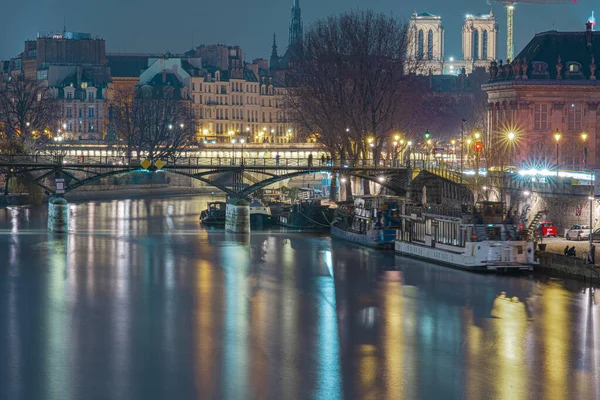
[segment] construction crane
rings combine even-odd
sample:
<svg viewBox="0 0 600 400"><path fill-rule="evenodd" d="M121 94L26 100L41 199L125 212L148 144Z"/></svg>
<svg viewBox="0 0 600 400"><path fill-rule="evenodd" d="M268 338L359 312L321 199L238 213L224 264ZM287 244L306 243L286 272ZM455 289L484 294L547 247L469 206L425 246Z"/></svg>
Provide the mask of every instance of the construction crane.
<svg viewBox="0 0 600 400"><path fill-rule="evenodd" d="M502 3L506 5L507 13L507 37L506 48L507 60L513 60L514 55L513 34L514 12L515 6L517 3L526 4L566 4L575 3L578 1L576 0L511 0L487 0L497 3Z"/></svg>

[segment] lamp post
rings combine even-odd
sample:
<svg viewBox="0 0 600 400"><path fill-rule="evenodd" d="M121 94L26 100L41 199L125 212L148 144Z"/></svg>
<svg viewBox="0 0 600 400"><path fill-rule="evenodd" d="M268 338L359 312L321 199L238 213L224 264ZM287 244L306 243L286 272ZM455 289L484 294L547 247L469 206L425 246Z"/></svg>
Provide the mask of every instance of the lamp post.
<svg viewBox="0 0 600 400"><path fill-rule="evenodd" d="M556 159L557 167L556 165L557 173L557 180L559 176L559 142L561 138L561 134L557 128L554 136L556 143Z"/></svg>
<svg viewBox="0 0 600 400"><path fill-rule="evenodd" d="M372 137L368 137L367 140L367 142L372 151L374 145L373 144L373 139ZM367 149L366 152L365 156L368 164L369 158L369 149ZM371 156L373 158L374 158L372 154Z"/></svg>
<svg viewBox="0 0 600 400"><path fill-rule="evenodd" d="M408 141L407 143L408 149L408 165L409 171L411 168L411 153L412 141Z"/></svg>
<svg viewBox="0 0 600 400"><path fill-rule="evenodd" d="M594 192L594 175L590 170L590 184L589 207L589 226L590 230L589 241L589 254L588 261L591 265L595 263L595 256L593 248L593 214ZM588 135L585 131L581 135L582 140L584 143L584 147L583 151L584 159L583 158L584 166L584 173L587 169L588 156L587 141Z"/></svg>
<svg viewBox="0 0 600 400"><path fill-rule="evenodd" d="M245 141L242 137L242 139L240 139L241 147L241 152L242 150L241 157L241 166L245 165L244 164L244 145Z"/></svg>
<svg viewBox="0 0 600 400"><path fill-rule="evenodd" d="M236 141L235 139L231 139L232 147L232 165L235 165L235 145Z"/></svg>
<svg viewBox="0 0 600 400"><path fill-rule="evenodd" d="M462 118L461 135L461 139L460 143L461 147L460 158L461 156L460 165L460 183L462 183L463 179L463 172L464 172L463 168L463 164L464 156L463 158L464 140L464 133L465 129L466 119Z"/></svg>

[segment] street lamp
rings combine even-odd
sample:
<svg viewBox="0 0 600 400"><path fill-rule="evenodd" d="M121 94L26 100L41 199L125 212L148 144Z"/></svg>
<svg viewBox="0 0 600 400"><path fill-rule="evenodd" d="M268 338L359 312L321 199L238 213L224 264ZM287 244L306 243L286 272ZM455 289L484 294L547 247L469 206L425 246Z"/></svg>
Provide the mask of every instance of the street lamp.
<svg viewBox="0 0 600 400"><path fill-rule="evenodd" d="M231 139L232 147L232 165L235 165L235 145L236 141L235 138L233 138Z"/></svg>
<svg viewBox="0 0 600 400"><path fill-rule="evenodd" d="M242 145L241 162L242 167L244 163L244 145L245 141L242 137L242 139L240 139L241 147Z"/></svg>
<svg viewBox="0 0 600 400"><path fill-rule="evenodd" d="M556 159L557 167L556 165L557 171L557 179L559 175L559 142L561 138L561 134L557 128L555 133L554 136L556 143Z"/></svg>
<svg viewBox="0 0 600 400"><path fill-rule="evenodd" d="M462 183L463 177L463 164L464 156L463 158L464 142L464 133L465 129L466 119L462 118L461 135L461 144L460 142L461 148L461 152L460 157L461 155L460 168L460 173L461 171L460 179L460 183Z"/></svg>
<svg viewBox="0 0 600 400"><path fill-rule="evenodd" d="M411 153L412 141L408 141L407 143L408 149L408 167L410 170L411 166Z"/></svg>
<svg viewBox="0 0 600 400"><path fill-rule="evenodd" d="M590 230L589 241L589 253L588 262L594 265L595 261L595 256L593 248L593 236L592 234L594 230L593 227L593 213L594 191L594 176L590 170L590 185L589 208L589 226ZM585 131L580 135L584 143L583 156L584 154L584 172L587 170L588 152L586 141L587 141L588 135Z"/></svg>

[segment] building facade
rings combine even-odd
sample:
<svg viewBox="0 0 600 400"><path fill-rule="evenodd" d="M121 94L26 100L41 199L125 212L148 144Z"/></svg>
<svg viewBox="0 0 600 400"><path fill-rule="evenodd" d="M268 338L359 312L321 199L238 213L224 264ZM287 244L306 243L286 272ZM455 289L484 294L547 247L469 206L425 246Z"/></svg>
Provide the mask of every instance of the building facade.
<svg viewBox="0 0 600 400"><path fill-rule="evenodd" d="M197 137L198 141L225 143L229 143L234 139L243 139L249 143L287 143L293 139L294 128L286 121L283 105L285 90L269 73L267 60L258 59L250 63L244 63L238 58L242 51L236 51L237 47L219 46L204 46L203 52L208 49L215 57L206 59L198 57L172 58L155 59L139 77L139 85L151 84L157 80L176 86L180 89L182 98L190 101L195 115ZM227 60L218 54L234 58L234 60ZM226 67L233 66L225 70L216 66Z"/></svg>
<svg viewBox="0 0 600 400"><path fill-rule="evenodd" d="M425 12L418 15L415 11L409 22L409 30L408 59L414 61L417 73L424 74L430 73L436 75L442 74L443 70L444 54L444 30L441 17Z"/></svg>
<svg viewBox="0 0 600 400"><path fill-rule="evenodd" d="M478 67L488 67L491 60L496 60L497 56L497 23L492 11L488 14L472 15L466 16L462 32L462 39L463 59L466 63L471 65L471 69Z"/></svg>
<svg viewBox="0 0 600 400"><path fill-rule="evenodd" d="M420 74L427 74L438 75L442 74L457 75L463 73L470 74L477 68L486 68L491 60L496 60L497 54L497 37L498 29L496 19L492 12L488 14L466 15L462 31L462 56L455 56L445 57L445 31L443 27L442 17L428 13L417 14L415 11L409 22L409 29L408 60L416 66L416 72Z"/></svg>
<svg viewBox="0 0 600 400"><path fill-rule="evenodd" d="M488 97L488 138L502 142L511 131L516 135L516 149L510 160L514 165L538 163L552 169L557 165L562 169L582 170L587 159L587 168L597 168L600 164L600 154L597 150L600 145L600 84L598 80L595 60L600 58L600 32L593 32L589 23L585 32L545 32L536 35L517 57L508 65L492 62L490 68L490 82L482 86Z"/></svg>

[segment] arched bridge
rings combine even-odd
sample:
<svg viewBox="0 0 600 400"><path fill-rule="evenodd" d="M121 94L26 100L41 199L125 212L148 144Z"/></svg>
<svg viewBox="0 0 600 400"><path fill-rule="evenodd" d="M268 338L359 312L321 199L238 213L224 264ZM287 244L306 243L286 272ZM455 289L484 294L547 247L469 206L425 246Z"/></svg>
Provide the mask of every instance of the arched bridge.
<svg viewBox="0 0 600 400"><path fill-rule="evenodd" d="M407 168L394 161L353 160L326 162L315 160L309 164L308 159L287 158L224 158L180 157L174 160L148 165L138 160L112 156L88 156L84 157L53 155L0 155L0 172L6 175L7 180L15 178L30 182L41 187L51 193L55 193L54 178L64 178L66 182L65 193L99 179L135 172L162 172L171 173L196 179L221 190L231 197L240 198L247 198L255 191L280 181L304 175L325 172L337 174L341 177L353 176L375 182L399 195L405 195L410 174Z"/></svg>

